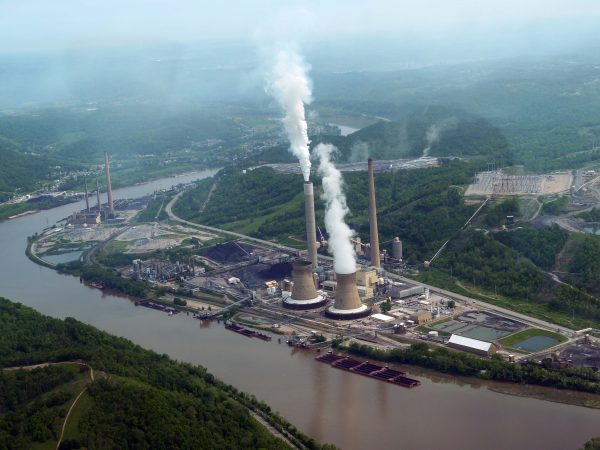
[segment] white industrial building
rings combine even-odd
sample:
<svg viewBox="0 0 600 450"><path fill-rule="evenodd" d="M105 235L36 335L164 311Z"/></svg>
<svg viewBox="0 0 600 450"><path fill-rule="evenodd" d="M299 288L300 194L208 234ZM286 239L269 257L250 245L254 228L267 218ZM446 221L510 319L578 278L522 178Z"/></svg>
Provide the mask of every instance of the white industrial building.
<svg viewBox="0 0 600 450"><path fill-rule="evenodd" d="M498 350L495 344L466 337L454 334L453 333L448 341L448 346L456 349L465 351L477 354L483 356L489 356L493 354Z"/></svg>

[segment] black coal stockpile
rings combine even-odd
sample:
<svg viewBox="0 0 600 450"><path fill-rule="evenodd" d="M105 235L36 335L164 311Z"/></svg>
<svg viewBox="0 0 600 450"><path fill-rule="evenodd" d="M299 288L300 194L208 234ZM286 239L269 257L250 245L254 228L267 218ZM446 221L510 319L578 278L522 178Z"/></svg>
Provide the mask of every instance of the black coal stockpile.
<svg viewBox="0 0 600 450"><path fill-rule="evenodd" d="M201 255L219 263L226 264L232 264L244 261L250 258L249 254L254 250L251 246L242 243L230 242L219 244L206 249L200 252Z"/></svg>

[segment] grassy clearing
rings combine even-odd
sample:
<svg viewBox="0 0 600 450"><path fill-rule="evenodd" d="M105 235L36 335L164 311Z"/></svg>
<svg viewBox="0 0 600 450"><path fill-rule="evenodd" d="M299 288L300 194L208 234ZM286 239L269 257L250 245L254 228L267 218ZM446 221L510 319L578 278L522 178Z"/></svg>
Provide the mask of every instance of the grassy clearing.
<svg viewBox="0 0 600 450"><path fill-rule="evenodd" d="M541 329L535 328L531 328L518 332L501 339L499 342L505 347L511 347L516 344L522 341L533 337L540 336L544 336L552 338L557 340L561 343L568 341L566 337L556 333L549 331Z"/></svg>
<svg viewBox="0 0 600 450"><path fill-rule="evenodd" d="M276 240L281 244L290 247L299 249L303 249L306 248L306 243L302 242L299 241L290 237L283 237Z"/></svg>
<svg viewBox="0 0 600 450"><path fill-rule="evenodd" d="M218 225L224 229L244 234L251 235L258 233L259 228L265 223L274 220L279 216L284 215L289 212L296 211L298 208L298 204L302 204L304 198L303 193L299 193L289 201L280 205L271 213L261 216Z"/></svg>
<svg viewBox="0 0 600 450"><path fill-rule="evenodd" d="M79 430L79 423L82 417L91 409L93 405L93 401L88 392L86 391L79 399L77 403L71 412L71 414L67 423L65 429L63 440L73 439L77 439L80 435Z"/></svg>
<svg viewBox="0 0 600 450"><path fill-rule="evenodd" d="M104 252L108 254L113 253L121 253L126 251L129 245L129 241L125 241L113 240L104 248Z"/></svg>

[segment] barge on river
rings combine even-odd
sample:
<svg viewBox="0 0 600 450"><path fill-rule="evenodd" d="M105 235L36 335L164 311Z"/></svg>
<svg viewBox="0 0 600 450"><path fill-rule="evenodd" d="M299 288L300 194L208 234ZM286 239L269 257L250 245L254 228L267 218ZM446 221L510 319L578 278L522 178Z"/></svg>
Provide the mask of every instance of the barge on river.
<svg viewBox="0 0 600 450"><path fill-rule="evenodd" d="M336 355L332 353L316 356L315 360L329 364L333 367L384 381L407 388L411 388L421 385L419 380L406 377L405 373L388 367L384 367L365 361L361 361L340 355Z"/></svg>
<svg viewBox="0 0 600 450"><path fill-rule="evenodd" d="M224 326L227 329L251 338L254 337L266 341L271 341L272 337L264 333L257 332L243 327L238 325L234 323L225 323Z"/></svg>
<svg viewBox="0 0 600 450"><path fill-rule="evenodd" d="M135 302L136 307L137 306L144 306L144 307L160 311L167 313L171 316L180 312L174 308L157 303L147 300L143 300L145 301L139 301Z"/></svg>

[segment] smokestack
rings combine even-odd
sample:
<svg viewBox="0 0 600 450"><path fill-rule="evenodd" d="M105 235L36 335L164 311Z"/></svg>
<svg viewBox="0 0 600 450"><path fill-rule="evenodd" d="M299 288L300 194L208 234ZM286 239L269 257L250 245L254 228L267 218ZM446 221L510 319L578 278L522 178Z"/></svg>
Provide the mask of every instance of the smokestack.
<svg viewBox="0 0 600 450"><path fill-rule="evenodd" d="M107 189L108 203L109 211L112 212L114 211L113 204L110 173L109 160L108 153L106 152L104 153L105 163L106 181L107 185Z"/></svg>
<svg viewBox="0 0 600 450"><path fill-rule="evenodd" d="M337 288L336 286L334 306L329 307L326 311L326 315L332 318L345 320L349 320L367 316L370 312L370 308L362 303L359 296L356 281L356 272L345 274L336 273Z"/></svg>
<svg viewBox="0 0 600 450"><path fill-rule="evenodd" d="M312 266L310 262L306 260L301 259L294 261L292 275L294 283L292 290L291 296L284 299L282 304L286 307L293 309L310 309L322 306L326 303L325 297L317 293L313 277Z"/></svg>
<svg viewBox="0 0 600 450"><path fill-rule="evenodd" d="M306 219L306 226L307 244L308 256L313 268L318 267L318 257L317 252L316 231L315 217L314 202L314 191L312 182L307 181L304 184L305 211Z"/></svg>
<svg viewBox="0 0 600 450"><path fill-rule="evenodd" d="M86 210L89 214L90 210L89 204L88 191L87 178L85 178L85 194Z"/></svg>
<svg viewBox="0 0 600 450"><path fill-rule="evenodd" d="M373 162L370 157L368 160L369 196L369 211L370 235L371 265L377 268L381 268L380 259L379 244L377 220L375 186L374 181Z"/></svg>
<svg viewBox="0 0 600 450"><path fill-rule="evenodd" d="M96 180L96 184L97 202L98 211L100 214L101 210L101 206L99 189L99 185L98 178Z"/></svg>

